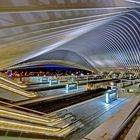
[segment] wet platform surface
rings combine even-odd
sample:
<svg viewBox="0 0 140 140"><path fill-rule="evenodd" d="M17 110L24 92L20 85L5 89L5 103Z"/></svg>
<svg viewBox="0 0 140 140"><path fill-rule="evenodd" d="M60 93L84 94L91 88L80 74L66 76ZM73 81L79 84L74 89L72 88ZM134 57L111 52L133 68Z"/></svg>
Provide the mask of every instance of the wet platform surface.
<svg viewBox="0 0 140 140"><path fill-rule="evenodd" d="M41 96L49 96L47 97L52 96L53 96L65 94L69 94L72 93L70 94L84 91L86 91L86 87L88 86L84 85L83 86L79 86L78 89L74 89L67 92L65 88L54 89L52 90L42 91L36 92Z"/></svg>
<svg viewBox="0 0 140 140"><path fill-rule="evenodd" d="M66 140L79 140L85 136L101 124L112 116L116 114L122 107L126 105L134 99L137 96L131 93L119 93L119 97L118 100L113 101L112 103L108 104L105 103L105 97L104 95L96 98L94 99L89 100L82 103L77 104L58 111L54 113L56 113L60 115L67 113L71 113L72 114L79 120L84 124L84 127L75 132L66 138Z"/></svg>
<svg viewBox="0 0 140 140"><path fill-rule="evenodd" d="M67 92L65 89L65 88L54 89L52 90L40 91L36 92L40 97L38 98L25 101L17 103L17 105L21 105L30 104L37 102L45 101L56 100L62 98L68 97L70 96L74 96L78 94L81 94L87 90L87 86L85 85L81 85L83 86L78 86L78 89L74 89Z"/></svg>

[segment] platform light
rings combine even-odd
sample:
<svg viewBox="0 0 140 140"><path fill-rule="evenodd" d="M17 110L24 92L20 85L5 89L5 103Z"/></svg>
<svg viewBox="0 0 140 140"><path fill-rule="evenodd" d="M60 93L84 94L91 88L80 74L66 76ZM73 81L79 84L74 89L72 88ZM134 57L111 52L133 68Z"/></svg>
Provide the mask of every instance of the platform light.
<svg viewBox="0 0 140 140"><path fill-rule="evenodd" d="M112 101L117 100L118 96L118 94L116 90L108 90L105 95L105 100L107 104L111 103Z"/></svg>
<svg viewBox="0 0 140 140"><path fill-rule="evenodd" d="M76 83L70 83L66 84L66 93L70 92L69 91L69 90L73 90L78 89L78 84Z"/></svg>
<svg viewBox="0 0 140 140"><path fill-rule="evenodd" d="M109 104L109 97L107 92L106 95L106 103Z"/></svg>
<svg viewBox="0 0 140 140"><path fill-rule="evenodd" d="M114 86L114 83L112 82L109 83L111 84L109 85Z"/></svg>
<svg viewBox="0 0 140 140"><path fill-rule="evenodd" d="M129 92L133 92L134 90L133 89L129 89Z"/></svg>

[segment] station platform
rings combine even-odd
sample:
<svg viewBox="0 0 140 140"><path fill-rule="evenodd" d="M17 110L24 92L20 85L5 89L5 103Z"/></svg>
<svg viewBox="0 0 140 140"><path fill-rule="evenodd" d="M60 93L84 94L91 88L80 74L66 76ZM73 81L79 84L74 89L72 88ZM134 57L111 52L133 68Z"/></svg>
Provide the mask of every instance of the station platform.
<svg viewBox="0 0 140 140"><path fill-rule="evenodd" d="M79 92L83 92L87 90L87 86L85 85L81 85L83 86L79 86L78 89L75 89L68 91L67 92L65 88L53 89L54 90L41 91L37 92L39 95L44 97L45 96L49 97L52 96L62 95L67 94L73 94Z"/></svg>
<svg viewBox="0 0 140 140"><path fill-rule="evenodd" d="M77 131L68 137L69 140L79 140L86 136L88 134L103 123L110 118L118 113L122 108L135 99L138 95L131 93L128 92L124 93L119 93L119 97L118 100L113 101L112 103L108 104L105 103L105 95L103 95L93 99L68 107L65 108L54 112L52 113L55 113L59 115L62 115L66 113L70 113L72 114L79 120L84 124L84 127L81 129ZM91 140L93 140L92 138Z"/></svg>
<svg viewBox="0 0 140 140"><path fill-rule="evenodd" d="M49 84L43 83L38 83L40 84L35 84L31 85L33 84L29 85L27 86L29 87L24 88L28 91L38 91L49 90L61 88L64 88L67 83L62 83L58 85L54 85L50 86Z"/></svg>
<svg viewBox="0 0 140 140"><path fill-rule="evenodd" d="M65 88L54 89L54 90L41 91L35 92L41 97L39 98L33 99L17 103L14 104L19 105L24 105L33 103L37 102L46 101L51 101L62 98L69 97L76 95L81 94L87 90L87 86L85 85L81 85L83 86L79 86L78 89L71 90L67 92L65 89Z"/></svg>
<svg viewBox="0 0 140 140"><path fill-rule="evenodd" d="M98 83L102 82L111 81L117 80L119 79L115 79L107 78L109 79L105 79L91 80L83 80L81 81L67 82L60 83L62 82L59 83L61 84L49 86L49 84L43 84L45 83L40 84L42 83L33 85L31 84L32 85L28 85L28 87L24 88L28 91L37 91L50 90L60 88L65 88L66 84L69 83L73 83L77 82L79 86L84 85L85 85L90 82Z"/></svg>
<svg viewBox="0 0 140 140"><path fill-rule="evenodd" d="M60 83L59 85L54 85L50 86L48 83L46 85L45 83L35 84L28 85L28 87L24 88L28 91L38 91L49 90L61 88L65 88L66 84L70 82L62 82L64 83ZM86 85L88 81L82 81L77 84L79 85ZM77 82L76 80L75 82Z"/></svg>
<svg viewBox="0 0 140 140"><path fill-rule="evenodd" d="M112 140L117 138L114 137L119 137L124 140L138 140L140 136L139 137L140 129L140 111L139 109L138 114L135 114L133 118L132 116L132 112L136 111L136 107L140 101L140 95L136 97L135 100L134 100L123 108L115 115L114 115L109 119L105 122L90 133L83 138L82 140L100 140ZM131 115L133 123L131 121L130 117ZM119 134L119 131L121 131L121 134ZM122 129L125 129L123 132ZM128 127L127 125L128 122Z"/></svg>

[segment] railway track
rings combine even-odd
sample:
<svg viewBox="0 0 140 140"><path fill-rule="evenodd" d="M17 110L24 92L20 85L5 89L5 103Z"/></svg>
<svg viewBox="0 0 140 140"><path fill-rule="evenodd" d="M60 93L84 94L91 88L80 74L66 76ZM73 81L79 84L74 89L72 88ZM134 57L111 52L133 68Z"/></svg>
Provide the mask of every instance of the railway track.
<svg viewBox="0 0 140 140"><path fill-rule="evenodd" d="M86 100L87 100L103 95L106 90L106 89L101 88L101 89L92 90L90 91L86 91L82 94L73 96L68 98L61 99L57 99L53 101L49 101L37 102L33 104L24 105L24 107L39 111L41 112L48 113L64 108L72 105L75 104L82 102Z"/></svg>

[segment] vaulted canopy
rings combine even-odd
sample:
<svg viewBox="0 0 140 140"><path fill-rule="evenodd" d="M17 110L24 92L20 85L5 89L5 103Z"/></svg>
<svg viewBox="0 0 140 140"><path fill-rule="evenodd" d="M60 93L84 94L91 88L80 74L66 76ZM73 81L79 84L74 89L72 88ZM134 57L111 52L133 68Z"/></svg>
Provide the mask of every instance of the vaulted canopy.
<svg viewBox="0 0 140 140"><path fill-rule="evenodd" d="M0 69L22 66L51 63L60 64L70 66L97 71L112 70L118 70L123 69L128 70L130 69L140 71L140 0L0 0Z"/></svg>

